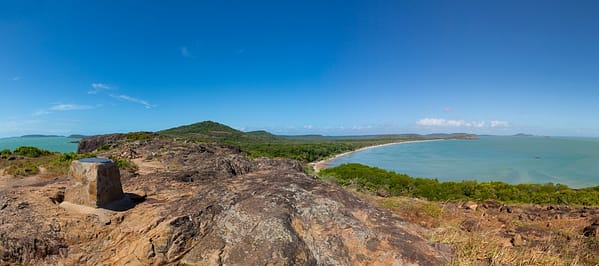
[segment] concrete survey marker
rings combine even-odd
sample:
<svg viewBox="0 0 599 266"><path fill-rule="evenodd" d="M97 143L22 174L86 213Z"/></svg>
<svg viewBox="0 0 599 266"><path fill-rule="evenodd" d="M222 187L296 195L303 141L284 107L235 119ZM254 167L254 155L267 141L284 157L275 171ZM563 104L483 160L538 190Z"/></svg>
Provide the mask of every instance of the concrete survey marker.
<svg viewBox="0 0 599 266"><path fill-rule="evenodd" d="M66 189L65 194L65 201L77 204L93 207L102 207L112 202L123 198L124 194L122 188L118 166L110 160L105 158L86 158L79 160L73 161L68 174L69 184Z"/></svg>

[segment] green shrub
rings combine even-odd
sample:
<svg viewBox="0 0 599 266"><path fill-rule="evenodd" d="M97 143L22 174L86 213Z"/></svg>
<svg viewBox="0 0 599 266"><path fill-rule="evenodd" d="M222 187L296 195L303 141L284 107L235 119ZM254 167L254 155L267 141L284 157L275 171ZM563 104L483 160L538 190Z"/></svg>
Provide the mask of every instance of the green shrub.
<svg viewBox="0 0 599 266"><path fill-rule="evenodd" d="M109 158L112 160L117 164L118 168L124 170L132 172L139 170L136 164L128 160L119 158Z"/></svg>
<svg viewBox="0 0 599 266"><path fill-rule="evenodd" d="M14 150L14 153L24 156L29 157L37 157L49 155L52 153L49 151L30 146L22 146Z"/></svg>
<svg viewBox="0 0 599 266"><path fill-rule="evenodd" d="M100 151L107 151L111 149L111 145L109 144L104 144L100 146L95 150Z"/></svg>
<svg viewBox="0 0 599 266"><path fill-rule="evenodd" d="M12 155L12 151L11 151L8 149L4 149L0 151L0 155L8 156Z"/></svg>
<svg viewBox="0 0 599 266"><path fill-rule="evenodd" d="M130 140L128 141L143 140L151 139L153 136L153 134L148 132L130 132L125 135L125 139Z"/></svg>
<svg viewBox="0 0 599 266"><path fill-rule="evenodd" d="M569 204L590 206L591 205L599 205L599 186L581 189L572 189L564 185L551 183L543 184L523 184L513 185L502 182L489 182L479 183L475 181L447 182L440 182L436 179L414 178L404 174L399 174L381 169L357 164L346 164L322 170L319 174L321 178L335 180L338 184L346 186L354 186L359 189L374 192L381 189L386 190L391 196L414 196L436 201L457 200L470 200L481 201L491 199L507 202L520 203L549 204Z"/></svg>
<svg viewBox="0 0 599 266"><path fill-rule="evenodd" d="M239 145L246 153L252 157L288 158L306 162L312 162L325 159L337 154L354 150L360 147L359 145L351 143L336 142L326 143L283 143L244 143ZM235 143L230 143L233 145L238 145Z"/></svg>

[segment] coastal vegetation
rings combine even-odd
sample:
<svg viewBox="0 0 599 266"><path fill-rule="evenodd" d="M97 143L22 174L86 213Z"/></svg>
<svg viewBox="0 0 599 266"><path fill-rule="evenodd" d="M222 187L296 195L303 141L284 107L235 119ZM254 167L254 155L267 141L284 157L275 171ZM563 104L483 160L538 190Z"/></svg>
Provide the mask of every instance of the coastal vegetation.
<svg viewBox="0 0 599 266"><path fill-rule="evenodd" d="M0 150L0 159L13 160L17 159L18 158L35 158L43 156L47 156L52 154L53 153L47 150L41 149L40 149L36 147L28 146L21 146L17 148L11 151L12 150L6 149Z"/></svg>
<svg viewBox="0 0 599 266"><path fill-rule="evenodd" d="M44 174L48 176L55 176L67 174L70 165L73 160L85 158L95 157L96 153L88 153L78 154L73 152L63 153L50 151L29 146L21 146L12 151L6 149L0 150L0 169L4 169L6 174L17 177L23 177L41 174L41 169L45 169ZM135 165L130 161L118 158L113 159L120 168L128 170L135 169Z"/></svg>
<svg viewBox="0 0 599 266"><path fill-rule="evenodd" d="M34 158L42 156L49 155L50 153L49 151L30 146L22 146L20 147L19 147L13 151L13 154L15 154L27 157L32 157Z"/></svg>
<svg viewBox="0 0 599 266"><path fill-rule="evenodd" d="M473 180L440 182L436 179L416 178L377 168L358 164L345 164L332 168L325 169L319 172L320 178L333 181L343 186L355 188L362 191L366 191L393 196L405 196L422 198L434 201L464 201L471 200L476 201L495 200L512 203L555 204L594 206L599 206L599 186L581 189L572 189L565 185L549 183L545 184L519 184L515 185L502 182L478 182Z"/></svg>
<svg viewBox="0 0 599 266"><path fill-rule="evenodd" d="M313 162L325 159L341 153L352 151L364 147L374 145L379 145L376 143L386 143L381 141L367 140L352 141L342 140L333 140L335 141L321 142L310 141L304 142L281 142L261 144L262 143L241 143L237 144L245 153L251 157L289 158L305 162ZM400 138L394 141L402 141Z"/></svg>

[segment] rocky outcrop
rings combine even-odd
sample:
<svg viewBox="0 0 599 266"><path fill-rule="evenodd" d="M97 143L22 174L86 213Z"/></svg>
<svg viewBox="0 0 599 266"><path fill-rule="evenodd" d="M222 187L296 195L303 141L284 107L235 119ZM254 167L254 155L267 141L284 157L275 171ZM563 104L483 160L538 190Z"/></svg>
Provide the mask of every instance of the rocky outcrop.
<svg viewBox="0 0 599 266"><path fill-rule="evenodd" d="M149 227L147 233L131 238L140 240L117 256L119 260L100 261L104 263L131 263L146 264L178 262L195 265L201 264L216 265L220 264L239 265L310 265L318 264L333 265L380 264L389 265L396 263L438 264L443 261L442 255L409 229L400 218L376 209L343 190L331 188L297 172L280 173L264 172L222 180L203 180L197 182L202 189L155 211L160 219L155 227Z"/></svg>
<svg viewBox="0 0 599 266"><path fill-rule="evenodd" d="M123 139L125 135L117 133L115 134L110 134L94 136L83 138L79 142L77 153L81 154L83 153L92 152L104 145L109 145L116 144Z"/></svg>
<svg viewBox="0 0 599 266"><path fill-rule="evenodd" d="M143 265L158 264L219 265L441 265L448 261L449 256L418 235L418 227L387 211L381 209L334 185L322 182L302 172L302 164L289 160L252 159L242 156L239 150L229 146L201 144L161 139L124 144L142 157L137 160L139 169L138 174L123 176L122 183L125 194L143 196L145 201L130 209L108 213L108 221L88 213L69 212L49 200L68 182L64 177L49 185L24 187L14 191L10 203L1 212L0 236L4 235L0 257L1 263L45 264ZM32 219L34 223L29 224L13 237L17 219ZM13 251L28 245L29 241L34 244L27 252ZM119 147L104 156L119 156ZM19 209L19 202L28 202L27 208ZM35 244L35 239L44 239L44 245Z"/></svg>

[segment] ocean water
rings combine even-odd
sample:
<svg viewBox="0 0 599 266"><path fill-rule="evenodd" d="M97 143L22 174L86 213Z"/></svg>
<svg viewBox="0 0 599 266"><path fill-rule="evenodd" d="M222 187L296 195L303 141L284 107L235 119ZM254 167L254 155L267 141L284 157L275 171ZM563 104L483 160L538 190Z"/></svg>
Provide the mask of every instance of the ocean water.
<svg viewBox="0 0 599 266"><path fill-rule="evenodd" d="M80 140L76 138L56 137L29 137L25 138L17 137L12 138L0 138L0 150L6 149L13 150L21 146L33 146L39 148L44 149L55 152L76 152L78 143L71 143L71 142Z"/></svg>
<svg viewBox="0 0 599 266"><path fill-rule="evenodd" d="M459 181L463 180L492 181L501 181L512 184L525 183L554 183L564 184L574 188L578 188L599 185L599 138L529 137L485 136L475 140L448 140L407 143L385 146L356 152L339 158L330 162L329 166L335 166L346 163L359 163L410 175L414 177L436 178L440 181Z"/></svg>

